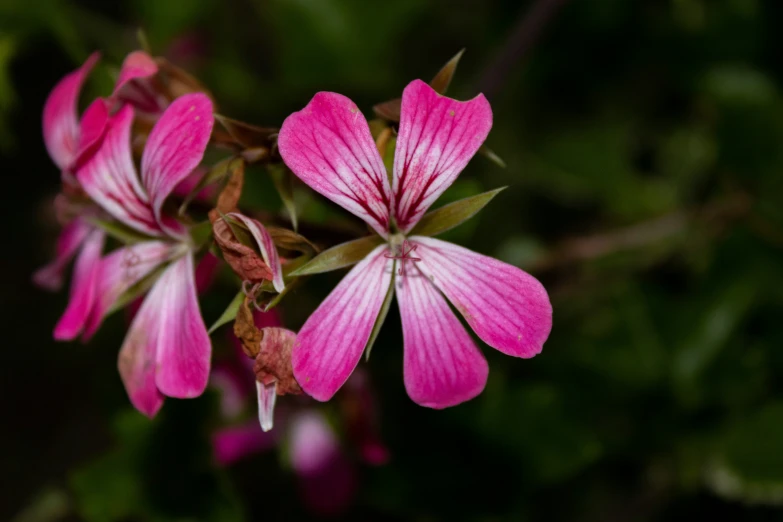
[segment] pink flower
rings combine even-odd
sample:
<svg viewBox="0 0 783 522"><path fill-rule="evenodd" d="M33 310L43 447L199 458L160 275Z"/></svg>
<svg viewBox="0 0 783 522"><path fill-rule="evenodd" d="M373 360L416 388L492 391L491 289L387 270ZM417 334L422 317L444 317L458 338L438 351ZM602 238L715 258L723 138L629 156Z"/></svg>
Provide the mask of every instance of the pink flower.
<svg viewBox="0 0 783 522"><path fill-rule="evenodd" d="M162 405L164 397L190 398L199 396L206 387L210 369L211 343L199 309L194 270L194 247L185 225L163 213L163 203L178 184L189 175L201 161L212 131L213 109L210 99L204 94L189 94L176 99L163 113L148 137L141 159L141 177L136 174L131 147L131 129L134 117L133 109L126 104L107 120L105 133L98 149L76 169L76 176L84 191L105 211L123 224L150 238L114 251L102 260L96 273L95 301L85 326L85 335L90 335L122 294L132 286L146 280L155 280L130 326L119 355L119 370L130 400L137 409L150 417L154 416Z"/></svg>
<svg viewBox="0 0 783 522"><path fill-rule="evenodd" d="M404 383L409 396L420 405L435 408L449 407L473 398L484 389L488 373L487 362L449 306L447 298L484 342L508 355L529 358L539 353L550 332L552 308L545 289L535 278L513 266L438 239L408 234L436 199L447 189L482 145L493 123L490 105L482 95L464 103L440 95L422 81L415 80L404 89L391 184L364 117L351 100L337 93L319 92L303 110L287 117L278 136L279 150L288 167L309 186L367 222L385 241L358 263L302 326L293 353L294 373L302 388L317 400L326 401L345 383L357 364L367 344L391 284L395 264L400 268L394 289L402 318L404 345Z"/></svg>
<svg viewBox="0 0 783 522"><path fill-rule="evenodd" d="M73 175L74 168L93 151L103 136L108 118L108 105L112 103L132 86L155 74L158 68L147 54L136 52L128 56L124 63L112 98L96 100L85 112L80 121L77 114L77 105L83 83L99 58L97 53L92 54L79 69L65 76L53 89L46 101L43 113L43 132L45 144L51 158L60 169L64 193L58 196L56 204L66 210L60 214L69 214L57 243L55 260L34 273L33 280L38 286L50 290L57 290L62 286L64 271L73 258L77 256L71 285L69 305L54 330L54 337L59 340L72 340L83 330L94 301L95 277L106 235L89 221L100 213L87 202L80 200L81 190Z"/></svg>

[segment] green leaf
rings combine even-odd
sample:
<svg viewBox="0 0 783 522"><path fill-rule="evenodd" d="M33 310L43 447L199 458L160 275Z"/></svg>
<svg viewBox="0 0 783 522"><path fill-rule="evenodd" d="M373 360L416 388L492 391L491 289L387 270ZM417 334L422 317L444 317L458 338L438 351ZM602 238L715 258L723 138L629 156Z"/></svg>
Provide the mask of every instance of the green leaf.
<svg viewBox="0 0 783 522"><path fill-rule="evenodd" d="M396 261L394 261L392 268L392 275L388 289L377 318L375 322L365 349L365 360L368 361L375 341L385 320L388 313L394 292L396 277Z"/></svg>
<svg viewBox="0 0 783 522"><path fill-rule="evenodd" d="M294 232L298 231L298 220L296 207L294 199L293 188L293 175L291 171L283 165L269 165L267 169L277 191L286 209L291 220Z"/></svg>
<svg viewBox="0 0 783 522"><path fill-rule="evenodd" d="M212 239L212 223L209 221L205 221L191 226L189 232L194 245L199 248L207 244Z"/></svg>
<svg viewBox="0 0 783 522"><path fill-rule="evenodd" d="M244 299L244 293L240 290L230 303L222 314L208 330L208 334L212 334L216 329L235 319L239 309Z"/></svg>
<svg viewBox="0 0 783 522"><path fill-rule="evenodd" d="M459 61L465 50L464 48L446 63L430 82L431 87L440 94L445 94L451 82Z"/></svg>
<svg viewBox="0 0 783 522"><path fill-rule="evenodd" d="M375 248L385 241L379 236L373 235L348 242L335 246L323 252L314 258L308 263L290 274L294 276L308 275L332 271L355 264L361 260Z"/></svg>
<svg viewBox="0 0 783 522"><path fill-rule="evenodd" d="M135 244L141 242L152 240L153 238L130 228L116 221L110 221L94 218L88 219L91 223L105 231L109 236L125 244Z"/></svg>
<svg viewBox="0 0 783 522"><path fill-rule="evenodd" d="M485 206L499 193L507 187L502 187L487 192L451 203L432 211L425 215L411 231L409 235L418 235L433 236L451 229L461 224L471 218Z"/></svg>

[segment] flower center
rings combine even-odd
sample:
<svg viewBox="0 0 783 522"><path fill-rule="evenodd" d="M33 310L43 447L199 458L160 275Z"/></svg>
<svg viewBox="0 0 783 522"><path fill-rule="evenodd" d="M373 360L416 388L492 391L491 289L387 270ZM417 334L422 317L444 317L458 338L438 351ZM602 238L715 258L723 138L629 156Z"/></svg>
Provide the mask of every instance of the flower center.
<svg viewBox="0 0 783 522"><path fill-rule="evenodd" d="M391 245L392 250L396 252L396 254L385 254L385 258L397 260L401 263L398 272L399 276L405 276L405 262L408 261L419 262L421 258L411 256L418 246L410 242L406 239L403 239L401 244L395 244L396 242L392 241Z"/></svg>

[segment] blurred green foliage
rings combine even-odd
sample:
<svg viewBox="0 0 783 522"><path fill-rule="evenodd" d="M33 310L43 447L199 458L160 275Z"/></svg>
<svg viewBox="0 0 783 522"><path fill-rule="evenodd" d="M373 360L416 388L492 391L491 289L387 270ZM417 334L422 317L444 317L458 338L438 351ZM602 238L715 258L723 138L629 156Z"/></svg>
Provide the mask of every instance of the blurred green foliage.
<svg viewBox="0 0 783 522"><path fill-rule="evenodd" d="M376 383L384 438L393 454L389 466L363 469L357 504L348 517L357 520L690 520L729 516L737 520L780 520L783 501L783 16L780 0L571 0L544 27L540 38L504 72L500 89L491 97L496 122L487 144L508 164L505 170L478 156L441 202L455 200L503 185L510 186L472 221L450 232L449 238L532 271L548 287L554 306L554 332L541 355L526 362L486 350L491 370L487 389L477 400L440 413L410 403L401 384L401 337L396 312L390 312L368 367ZM40 109L49 87L96 48L114 66L134 47L136 27L143 27L154 52L165 53L212 88L223 113L261 125L277 125L319 90L336 90L352 98L369 115L373 104L399 95L411 78L430 78L459 48L467 47L449 94L462 98L473 96L495 57L508 51L510 34L536 1L132 0L126 2L6 0L0 4L0 151L8 157L9 194L28 194L4 208L6 222L19 216L29 225L14 236L21 254L7 266L9 295L27 295L21 302L2 298L6 318L36 305L41 333L11 334L5 367L31 368L4 381L4 395L56 402L49 420L31 420L30 401L6 418L3 461L18 479L3 514L62 497L39 495L54 485L80 520L299 520L307 516L289 473L268 453L223 471L211 464L207 435L215 427L216 400L170 401L154 424L130 411L113 368L124 322L117 316L90 346L56 347L47 338L65 296L41 304L40 296L18 281L42 263L53 235L43 233L37 211L43 198L56 191L58 173L49 164L38 135ZM338 277L320 276L287 297L282 307L295 328L333 286ZM271 182L263 171L250 171L243 203L284 213ZM329 204L297 187L302 223L340 218L348 231L357 224ZM208 324L220 314L235 293L215 293L203 305ZM51 399L47 383L77 387L78 392ZM92 88L110 83L107 66ZM13 336L37 346L29 355Z"/></svg>

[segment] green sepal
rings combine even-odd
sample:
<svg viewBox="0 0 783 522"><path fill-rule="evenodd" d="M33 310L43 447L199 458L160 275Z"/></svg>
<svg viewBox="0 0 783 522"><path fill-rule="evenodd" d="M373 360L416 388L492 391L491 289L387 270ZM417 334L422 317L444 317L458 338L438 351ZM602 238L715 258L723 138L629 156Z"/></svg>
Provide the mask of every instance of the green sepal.
<svg viewBox="0 0 783 522"><path fill-rule="evenodd" d="M296 207L294 199L293 188L293 173L286 166L282 165L270 164L267 168L268 172L289 216L294 231L298 232L298 219Z"/></svg>
<svg viewBox="0 0 783 522"><path fill-rule="evenodd" d="M429 85L437 92L442 95L446 92L451 82L459 61L465 50L464 48L463 48L443 66L440 70L430 82Z"/></svg>
<svg viewBox="0 0 783 522"><path fill-rule="evenodd" d="M120 295L107 311L106 316L110 315L115 312L123 308L134 300L147 292L159 278L168 265L158 268L133 285Z"/></svg>
<svg viewBox="0 0 783 522"><path fill-rule="evenodd" d="M331 248L319 254L309 262L291 274L293 276L310 275L332 271L352 265L362 260L374 249L378 246L384 243L385 240L379 236L373 235L344 243Z"/></svg>
<svg viewBox="0 0 783 522"><path fill-rule="evenodd" d="M212 334L216 329L235 319L239 309L245 297L244 293L240 290L221 315L212 325L208 330L208 334Z"/></svg>
<svg viewBox="0 0 783 522"><path fill-rule="evenodd" d="M189 232L192 242L197 248L201 248L211 240L213 231L212 224L210 221L204 221L190 227Z"/></svg>
<svg viewBox="0 0 783 522"><path fill-rule="evenodd" d="M495 152L485 145L482 145L479 150L478 153L482 155L488 159L493 163L498 166L502 168L506 168L506 164L504 160L495 153Z"/></svg>
<svg viewBox="0 0 783 522"><path fill-rule="evenodd" d="M111 237L127 245L130 245L142 242L154 240L155 238L137 231L117 221L108 221L96 218L89 218L89 222L105 231Z"/></svg>
<svg viewBox="0 0 783 522"><path fill-rule="evenodd" d="M457 201L446 205L428 213L422 218L410 232L409 235L413 235L434 236L456 227L471 218L476 214L485 206L499 193L507 187L502 187L493 190Z"/></svg>
<svg viewBox="0 0 783 522"><path fill-rule="evenodd" d="M369 361L370 354L375 341L385 320L389 310L394 292L396 277L396 261L394 261L392 267L392 275L389 287L375 322L366 346L365 349L365 361Z"/></svg>

